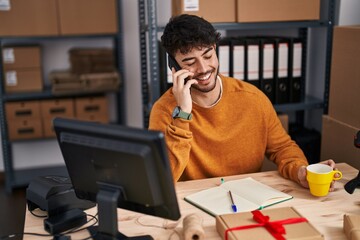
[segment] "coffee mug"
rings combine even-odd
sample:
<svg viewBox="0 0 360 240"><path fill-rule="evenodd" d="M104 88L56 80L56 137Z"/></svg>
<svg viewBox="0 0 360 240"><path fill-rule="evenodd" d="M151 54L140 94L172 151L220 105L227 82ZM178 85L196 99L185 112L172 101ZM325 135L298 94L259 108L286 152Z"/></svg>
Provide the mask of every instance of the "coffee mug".
<svg viewBox="0 0 360 240"><path fill-rule="evenodd" d="M325 196L328 194L332 180L338 180L342 178L342 173L338 170L333 170L333 168L328 165L322 164L318 163L320 164L312 164L307 166L307 181L308 181L311 194L315 196ZM339 175L339 177L335 177L335 173Z"/></svg>

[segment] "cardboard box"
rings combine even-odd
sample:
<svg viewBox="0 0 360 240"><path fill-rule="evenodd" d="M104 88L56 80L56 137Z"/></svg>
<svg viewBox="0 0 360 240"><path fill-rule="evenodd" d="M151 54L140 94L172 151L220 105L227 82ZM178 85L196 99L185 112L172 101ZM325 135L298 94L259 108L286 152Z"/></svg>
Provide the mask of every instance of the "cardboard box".
<svg viewBox="0 0 360 240"><path fill-rule="evenodd" d="M18 120L22 119L22 120L26 119L35 118L39 118L41 117L40 110L40 105L39 101L35 100L34 101L30 101L12 102L7 102L5 105L6 117L7 121Z"/></svg>
<svg viewBox="0 0 360 240"><path fill-rule="evenodd" d="M61 35L82 34L112 34L118 32L117 8L116 0L57 0L58 4L59 12L59 21L60 31Z"/></svg>
<svg viewBox="0 0 360 240"><path fill-rule="evenodd" d="M351 215L345 214L343 218L343 227L344 233L345 233L348 240L360 240L360 215Z"/></svg>
<svg viewBox="0 0 360 240"><path fill-rule="evenodd" d="M299 1L279 0L237 0L237 22L258 22L281 21L293 21L316 20L320 20L320 0L303 0Z"/></svg>
<svg viewBox="0 0 360 240"><path fill-rule="evenodd" d="M75 109L76 115L75 113L76 118L80 120L97 121L104 122L108 122L108 107L107 98L102 96L98 97L77 98L75 100Z"/></svg>
<svg viewBox="0 0 360 240"><path fill-rule="evenodd" d="M11 0L7 1L2 1L2 7L0 11L0 36L39 36L58 35L58 25L56 4L56 0Z"/></svg>
<svg viewBox="0 0 360 240"><path fill-rule="evenodd" d="M5 79L4 77L5 85L5 92L9 93L22 92L39 92L43 90L43 83L42 74L39 68L28 68L30 69L12 70L5 71Z"/></svg>
<svg viewBox="0 0 360 240"><path fill-rule="evenodd" d="M360 38L360 25L358 26L348 26L334 27L333 46L332 55L330 88L329 97L329 110L328 115L338 120L360 129L360 113L358 105L360 101L360 96L359 92L360 86L360 50L359 46Z"/></svg>
<svg viewBox="0 0 360 240"><path fill-rule="evenodd" d="M69 51L71 67L71 71L76 74L91 73L99 73L112 72L116 71L114 55L114 50L110 48L74 48Z"/></svg>
<svg viewBox="0 0 360 240"><path fill-rule="evenodd" d="M253 220L253 214L250 212L244 212L240 213L221 215L216 217L216 227L218 232L223 239L225 239L225 230L231 228L256 224L259 223ZM286 224L282 225L287 233L282 236L286 239L308 239L317 240L324 239L323 235L316 230L309 222L300 222L302 223ZM265 227L254 227L256 228L245 229L234 231L228 232L228 240L234 240L238 239L245 240L261 239L264 240L269 239L273 240L274 238L268 231ZM283 220L290 218L300 218L302 217L294 208L290 207L284 207L282 208L278 208L262 210L260 211L262 214L270 217L270 221Z"/></svg>
<svg viewBox="0 0 360 240"><path fill-rule="evenodd" d="M214 0L198 0L194 1L178 0L172 0L172 16L184 14L189 14L196 15L202 17L208 21L213 23L226 22L236 22L235 7L236 0L224 0L220 1Z"/></svg>
<svg viewBox="0 0 360 240"><path fill-rule="evenodd" d="M41 119L42 123L43 131L43 137L46 138L52 138L56 137L56 134L53 127L53 117L49 118L43 118ZM74 117L63 117L62 115L62 118L74 119Z"/></svg>
<svg viewBox="0 0 360 240"><path fill-rule="evenodd" d="M11 141L16 140L31 139L38 138L42 138L43 136L42 126L42 122L40 118L28 118L26 119L18 120L14 120L8 121L8 124L9 138Z"/></svg>
<svg viewBox="0 0 360 240"><path fill-rule="evenodd" d="M52 88L52 93L55 95L64 95L72 93L94 92L98 92L117 91L120 85L120 77L117 72L101 73L96 73L82 74L78 75L67 71L58 71L50 73L50 76Z"/></svg>
<svg viewBox="0 0 360 240"><path fill-rule="evenodd" d="M326 115L323 115L322 128L321 156L321 160L333 159L336 162L345 162L358 169L360 169L360 150L354 146L354 138L359 130L359 128L355 127Z"/></svg>
<svg viewBox="0 0 360 240"><path fill-rule="evenodd" d="M39 46L23 47L17 46L13 46L15 47L5 47L2 49L4 70L15 70L19 69L36 68L41 68L41 51Z"/></svg>
<svg viewBox="0 0 360 240"><path fill-rule="evenodd" d="M42 118L47 119L51 119L55 117L62 117L73 118L75 117L74 108L74 100L70 98L66 98L68 99L54 99L44 100L40 101L41 114Z"/></svg>

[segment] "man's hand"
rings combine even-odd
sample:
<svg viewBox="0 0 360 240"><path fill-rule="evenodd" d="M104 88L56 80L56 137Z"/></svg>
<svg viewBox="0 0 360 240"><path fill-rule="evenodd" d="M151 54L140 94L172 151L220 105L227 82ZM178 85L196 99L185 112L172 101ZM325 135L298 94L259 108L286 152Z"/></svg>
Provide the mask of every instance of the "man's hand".
<svg viewBox="0 0 360 240"><path fill-rule="evenodd" d="M192 84L196 84L197 80L193 79L189 79L185 84L185 78L194 76L193 75L193 73L185 69L182 69L176 72L174 68L172 69L173 79L173 86L172 91L176 100L177 104L181 109L183 111L187 113L191 113L192 109L192 100L190 92L190 88Z"/></svg>
<svg viewBox="0 0 360 240"><path fill-rule="evenodd" d="M301 185L306 188L309 188L309 185L306 178L306 174L307 174L306 170L306 166L301 166L298 171L298 177L300 185ZM332 159L328 159L330 160L326 160L319 163L324 164L328 165L334 169L335 169L335 163ZM330 190L328 191L333 191L334 189L335 180L334 182L333 180L330 186ZM340 177L336 175L335 175L335 177Z"/></svg>

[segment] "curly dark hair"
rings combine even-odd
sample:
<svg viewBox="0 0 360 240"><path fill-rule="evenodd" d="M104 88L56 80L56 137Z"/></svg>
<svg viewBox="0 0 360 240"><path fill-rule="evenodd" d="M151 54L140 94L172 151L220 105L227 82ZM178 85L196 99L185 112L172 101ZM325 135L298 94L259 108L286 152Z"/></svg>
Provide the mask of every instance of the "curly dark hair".
<svg viewBox="0 0 360 240"><path fill-rule="evenodd" d="M173 56L179 50L183 54L190 52L194 47L197 48L207 47L212 45L217 44L220 39L220 35L210 23L204 19L195 15L183 14L178 16L172 17L168 23L165 27L163 34L161 38L161 44L168 53Z"/></svg>

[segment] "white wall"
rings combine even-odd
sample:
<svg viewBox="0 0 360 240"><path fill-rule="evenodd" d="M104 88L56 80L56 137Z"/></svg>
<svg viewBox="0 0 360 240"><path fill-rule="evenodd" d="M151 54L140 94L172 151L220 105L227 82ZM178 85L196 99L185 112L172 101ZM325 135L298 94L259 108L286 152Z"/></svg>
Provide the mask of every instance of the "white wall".
<svg viewBox="0 0 360 240"><path fill-rule="evenodd" d="M142 102L141 91L140 52L139 48L138 3L134 0L122 0L123 8L122 16L124 35L125 75L125 81L126 117L126 123L130 126L143 127L143 121ZM56 140L40 140L38 141L29 141L13 144L14 154L14 167L21 168L32 167L44 165L54 165L63 162ZM45 60L44 73L47 74L52 69L68 68L69 64L65 53L72 45L91 46L112 46L111 40L103 39L85 40L79 41L67 40L56 44L52 41L45 42ZM343 25L360 24L360 0L343 0L340 5L339 24ZM157 0L157 6L158 24L164 26L171 15L171 1L165 0ZM316 86L312 91L317 95L323 96L323 86ZM4 169L3 162L1 153L0 158L0 172ZM321 59L317 59L315 55L313 61L324 61ZM111 119L116 115L113 113ZM109 109L114 109L112 105Z"/></svg>

